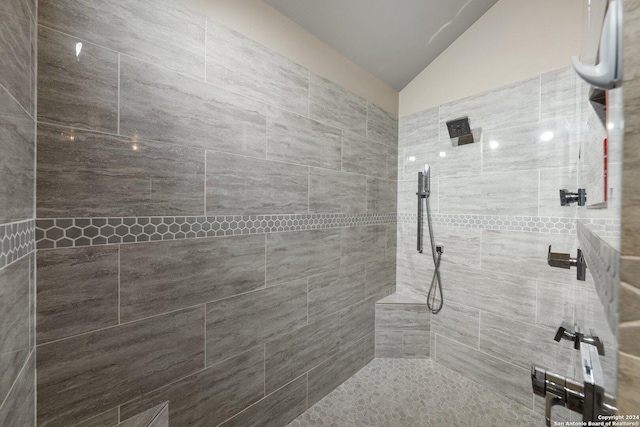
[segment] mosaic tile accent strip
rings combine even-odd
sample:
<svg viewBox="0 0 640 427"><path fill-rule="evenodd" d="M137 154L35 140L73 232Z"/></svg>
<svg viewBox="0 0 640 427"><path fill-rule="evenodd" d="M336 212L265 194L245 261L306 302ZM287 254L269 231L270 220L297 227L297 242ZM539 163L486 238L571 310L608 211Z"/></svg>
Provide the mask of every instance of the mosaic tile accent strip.
<svg viewBox="0 0 640 427"><path fill-rule="evenodd" d="M184 217L152 217L36 219L36 232L37 248L41 249L143 242L237 235L270 233L343 227L385 224L395 224L397 217L395 213L368 214L338 214L282 215Z"/></svg>
<svg viewBox="0 0 640 427"><path fill-rule="evenodd" d="M14 262L33 251L35 246L34 242L35 234L35 220L27 220L25 221L10 223L0 225L0 269Z"/></svg>
<svg viewBox="0 0 640 427"><path fill-rule="evenodd" d="M392 426L396 427L475 426L511 426L534 427L544 423L542 416L431 360L393 359L374 359L374 360L290 423L287 427L328 426Z"/></svg>
<svg viewBox="0 0 640 427"><path fill-rule="evenodd" d="M494 230L501 230L522 231L557 234L576 234L575 218L519 216L474 215L460 214L434 214L432 218L434 225ZM589 224L592 229L597 229L600 235L609 235L613 237L619 235L620 221L612 219L579 219L585 224ZM398 223L415 224L417 216L416 214L398 214Z"/></svg>
<svg viewBox="0 0 640 427"><path fill-rule="evenodd" d="M577 233L579 242L588 266L587 271L592 275L598 295L604 307L605 313L612 333L616 335L618 320L618 312L619 296L618 292L620 280L620 253L604 241L594 232L589 224L584 224L580 219L577 223Z"/></svg>

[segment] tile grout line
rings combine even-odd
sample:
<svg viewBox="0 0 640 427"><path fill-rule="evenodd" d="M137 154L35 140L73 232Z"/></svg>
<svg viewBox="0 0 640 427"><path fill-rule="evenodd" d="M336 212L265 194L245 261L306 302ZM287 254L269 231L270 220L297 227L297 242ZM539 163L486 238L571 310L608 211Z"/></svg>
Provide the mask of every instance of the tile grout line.
<svg viewBox="0 0 640 427"><path fill-rule="evenodd" d="M118 137L131 138L136 137L142 142L150 142L175 147L181 147L196 151L206 150L214 153L218 153L255 160L262 160L270 162L302 167L306 167L318 169L326 171L340 172L345 174L376 178L391 181L395 181L384 176L370 175L354 172L344 172L339 169L323 167L324 166L312 166L308 164L296 163L283 160L273 159L268 158L268 144L265 145L265 157L252 156L242 153L229 151L215 150L197 147L180 143L170 142L156 139L141 137L134 135L121 134L91 129L86 128L76 127L75 130L80 132ZM64 129L69 127L56 123L44 121L36 122L42 125ZM268 126L265 121L265 133ZM343 131L341 128L335 128L336 130ZM306 119L304 116L299 116Z"/></svg>
<svg viewBox="0 0 640 427"><path fill-rule="evenodd" d="M8 400L12 393L21 376L27 367L30 359L35 356L35 352L36 350L35 345L29 352L26 357L20 369L11 385L6 393L5 397L0 403L0 410L4 409L4 405Z"/></svg>
<svg viewBox="0 0 640 427"><path fill-rule="evenodd" d="M246 412L250 409L262 402L268 397L273 395L277 392L283 389L291 384L296 381L302 378L302 376L306 374L305 372L294 379L288 382L257 401L253 403L239 412L226 419L220 423L216 424L216 426L221 426L225 424L225 423L241 414Z"/></svg>
<svg viewBox="0 0 640 427"><path fill-rule="evenodd" d="M23 255L9 263L8 263L1 268L0 267L0 271L2 271L4 270L8 267L15 264L17 262L22 260L26 257L30 256L31 254L35 252L35 246L31 251Z"/></svg>
<svg viewBox="0 0 640 427"><path fill-rule="evenodd" d="M527 368L524 368L515 364L511 362L495 356L478 349L476 349L468 345L447 337L443 335L441 337L453 342L458 345L468 348L490 358L500 361L509 365L517 369L527 372ZM440 335L439 333L435 335Z"/></svg>
<svg viewBox="0 0 640 427"><path fill-rule="evenodd" d="M36 118L24 108L20 102L13 95L1 82L0 84L0 88L4 89L6 92L14 102L18 105L20 109L22 109L24 113L28 115L29 118L35 121L36 121Z"/></svg>
<svg viewBox="0 0 640 427"><path fill-rule="evenodd" d="M204 335L204 369L208 368L207 367L207 307L207 303L203 303L204 319L203 327Z"/></svg>
<svg viewBox="0 0 640 427"><path fill-rule="evenodd" d="M37 423L38 415L38 397L37 393L38 385L37 352L36 348L37 340L37 246L36 242L37 234L36 220L37 214L37 182L38 128L38 75L39 71L38 64L38 53L39 49L38 36L38 1L34 2L35 8L31 22L34 28L30 28L30 35L33 39L31 43L35 50L30 54L31 59L34 63L31 71L36 74L31 78L33 86L32 90L33 102L34 136L33 147L34 151L33 168L33 235L32 242L33 246L32 251L34 255L30 261L34 263L33 268L33 301L30 310L33 310L33 326L30 325L30 334L33 334L33 345L32 349L33 353L34 378L33 382L34 398L34 406L33 411L34 423Z"/></svg>
<svg viewBox="0 0 640 427"><path fill-rule="evenodd" d="M261 104L267 106L271 106L279 109L322 124L336 128L336 126L313 119L311 119L303 114L288 109L284 107L272 104L259 98L230 90L225 86L218 85L208 82L206 78L203 80L192 75L163 66L116 50L87 40L41 24L38 25L38 26L81 41L115 53L118 53L126 58L130 58L134 60L157 68L168 72L177 74L187 78L207 85L223 91ZM351 92L348 92L367 102L367 100ZM310 71L304 67L301 67L305 70Z"/></svg>
<svg viewBox="0 0 640 427"><path fill-rule="evenodd" d="M169 311L122 323L118 325L112 325L101 328L72 335L45 342L38 345L35 347L41 347L71 339L111 329L157 318L182 311L194 310L203 304L198 302L198 304ZM339 316L341 312L346 311L363 302L359 301L336 311L335 311L315 320L311 323L317 323L325 320L331 316ZM259 288L254 290L246 292L220 299L206 302L205 304L215 303L246 295L264 290L264 288ZM228 357L209 366L207 368L211 367L235 357L257 347L262 344L259 343L249 349ZM283 333L261 343L266 345L266 343L287 334ZM295 279L289 281L280 283L274 286L282 286L295 281ZM296 331L308 325L303 325L292 330ZM313 276L318 276L326 273L319 273ZM201 370L196 371L200 372Z"/></svg>

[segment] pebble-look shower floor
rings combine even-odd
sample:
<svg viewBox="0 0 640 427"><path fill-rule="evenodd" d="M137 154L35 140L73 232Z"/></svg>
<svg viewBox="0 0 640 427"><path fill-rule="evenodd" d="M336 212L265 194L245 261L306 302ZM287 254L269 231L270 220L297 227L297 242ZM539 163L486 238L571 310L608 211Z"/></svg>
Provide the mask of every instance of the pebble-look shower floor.
<svg viewBox="0 0 640 427"><path fill-rule="evenodd" d="M290 423L288 427L326 426L335 427L459 427L478 427L499 426L538 427L545 422L542 416L460 375L453 371L430 360L412 359L375 359L368 365Z"/></svg>

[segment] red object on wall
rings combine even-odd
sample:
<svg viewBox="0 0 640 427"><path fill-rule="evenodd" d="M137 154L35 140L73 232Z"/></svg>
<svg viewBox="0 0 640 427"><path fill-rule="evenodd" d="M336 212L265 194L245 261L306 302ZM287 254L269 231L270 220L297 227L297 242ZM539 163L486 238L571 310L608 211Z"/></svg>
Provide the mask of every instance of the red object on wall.
<svg viewBox="0 0 640 427"><path fill-rule="evenodd" d="M608 199L608 147L607 138L605 138L603 143L604 145L604 198L605 203Z"/></svg>

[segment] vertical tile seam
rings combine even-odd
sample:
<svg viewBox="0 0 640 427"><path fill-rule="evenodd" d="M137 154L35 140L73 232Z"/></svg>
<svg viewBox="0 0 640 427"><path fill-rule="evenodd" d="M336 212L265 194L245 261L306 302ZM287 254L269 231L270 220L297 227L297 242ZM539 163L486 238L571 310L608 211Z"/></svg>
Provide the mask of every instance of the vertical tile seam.
<svg viewBox="0 0 640 427"><path fill-rule="evenodd" d="M207 325L206 327L207 321L207 303L204 303L203 306L204 315L203 318L204 319L203 324L204 351L203 352L204 356L204 364L203 369L207 369Z"/></svg>
<svg viewBox="0 0 640 427"><path fill-rule="evenodd" d="M35 87L33 88L34 106L34 151L33 170L34 174L33 185L33 213L34 227L37 216L37 151L38 131L37 133L38 125L38 79L38 29L38 1L35 1L35 14L33 20L34 27L31 37L35 35L35 39L33 42L35 50L35 63L33 68L35 73L33 80L35 83ZM34 251L36 246L35 243L35 230L34 233Z"/></svg>
<svg viewBox="0 0 640 427"><path fill-rule="evenodd" d="M35 68L37 64L37 20L32 16L29 20L29 35L30 47L35 48L29 55L30 59L29 70L29 75L30 79L29 83L30 87L30 93L29 91L30 99L29 104L35 120L37 120L36 107L37 97L37 93L36 89L37 85L37 69Z"/></svg>
<svg viewBox="0 0 640 427"><path fill-rule="evenodd" d="M33 303L31 308L33 309L33 327L30 327L30 333L34 333L33 345L34 369L33 392L34 406L33 410L34 422L34 427L37 427L38 413L38 400L37 395L38 373L36 362L37 350L36 346L37 342L37 276L37 256L36 235L37 201L37 148L38 134L37 130L38 120L38 50L38 1L34 1L35 8L32 20L34 26L31 36L36 38L33 42L34 50L33 54L35 63L33 67L33 71L35 75L32 79L34 83L33 93L34 103L33 109L34 115L34 140L33 183L33 254L34 252L33 260L34 264L33 269Z"/></svg>

